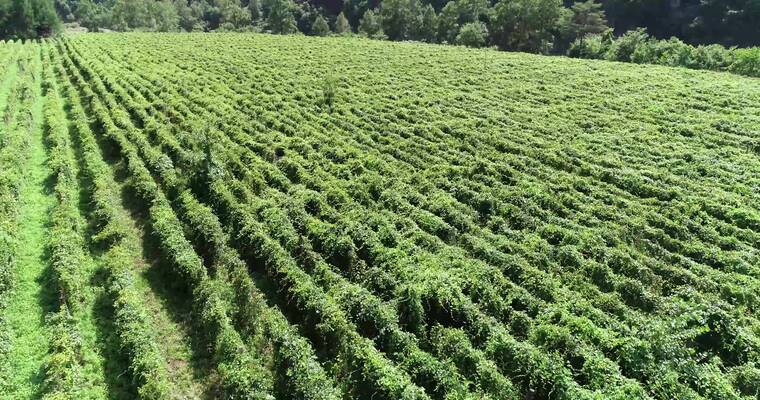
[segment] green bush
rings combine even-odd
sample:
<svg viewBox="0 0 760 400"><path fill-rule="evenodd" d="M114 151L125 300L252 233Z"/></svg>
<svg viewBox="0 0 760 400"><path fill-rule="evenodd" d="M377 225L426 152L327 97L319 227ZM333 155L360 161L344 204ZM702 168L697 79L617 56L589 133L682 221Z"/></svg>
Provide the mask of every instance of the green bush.
<svg viewBox="0 0 760 400"><path fill-rule="evenodd" d="M644 44L649 40L649 36L645 29L639 27L638 29L627 32L612 42L612 44L606 54L608 60L616 61L633 62L632 57L638 47Z"/></svg>
<svg viewBox="0 0 760 400"><path fill-rule="evenodd" d="M594 34L576 40L572 43L568 51L568 55L575 58L596 59L603 59L609 47L609 43L605 41L602 35Z"/></svg>
<svg viewBox="0 0 760 400"><path fill-rule="evenodd" d="M480 21L464 24L455 39L457 45L463 45L469 47L473 47L477 48L482 47L486 44L486 39L488 34L486 26Z"/></svg>
<svg viewBox="0 0 760 400"><path fill-rule="evenodd" d="M735 52L733 52L720 45L715 44L711 45L703 46L702 45L695 47L692 52L691 64L688 67L695 69L703 69L721 71L726 70L733 61L735 57Z"/></svg>
<svg viewBox="0 0 760 400"><path fill-rule="evenodd" d="M740 49L734 49L735 58L734 62L729 67L729 71L737 74L755 77L760 77L760 47L752 47L754 48Z"/></svg>
<svg viewBox="0 0 760 400"><path fill-rule="evenodd" d="M618 38L609 40L602 35L589 35L572 43L567 53L569 57L591 59L605 59L613 61L631 62L641 64L652 64L718 71L728 71L736 74L755 77L760 77L760 48L728 49L720 45L693 46L673 37L667 40L658 40L649 36L644 29L639 28L628 32Z"/></svg>

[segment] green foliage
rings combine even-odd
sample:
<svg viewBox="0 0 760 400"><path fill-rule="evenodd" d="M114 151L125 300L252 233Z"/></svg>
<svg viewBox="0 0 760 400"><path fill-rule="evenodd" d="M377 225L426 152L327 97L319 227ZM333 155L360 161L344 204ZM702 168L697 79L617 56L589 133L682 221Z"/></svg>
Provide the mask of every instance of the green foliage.
<svg viewBox="0 0 760 400"><path fill-rule="evenodd" d="M335 23L335 30L334 28L335 33L339 35L348 34L352 33L352 30L348 20L342 11L337 17Z"/></svg>
<svg viewBox="0 0 760 400"><path fill-rule="evenodd" d="M571 45L567 53L571 57L594 59L604 59L609 47L609 40L601 35L590 35L580 39L576 39Z"/></svg>
<svg viewBox="0 0 760 400"><path fill-rule="evenodd" d="M109 7L104 3L98 3L91 0L80 0L77 5L74 11L75 16L82 26L86 27L88 30L97 32L101 28L111 28L111 12ZM193 27L193 22L189 22L189 27Z"/></svg>
<svg viewBox="0 0 760 400"><path fill-rule="evenodd" d="M562 5L560 0L502 0L496 4L493 11L494 15L489 28L493 35L494 43L502 49L519 51L546 52L551 48L552 38L550 31L557 23L561 15Z"/></svg>
<svg viewBox="0 0 760 400"><path fill-rule="evenodd" d="M0 164L6 167L0 169L0 388L10 387L12 380L12 373L18 366L11 364L9 355L15 345L12 340L13 334L9 321L8 309L14 292L19 285L16 280L23 241L19 227L22 223L20 212L22 201L22 186L25 180L24 173L28 168L28 155L32 135L30 128L34 127L30 111L34 104L34 87L39 77L39 71L35 69L30 56L31 52L38 49L33 45L22 47L4 42L1 53L6 62L0 68L3 74L16 73L15 80L7 92L8 98L2 111L0 149Z"/></svg>
<svg viewBox="0 0 760 400"><path fill-rule="evenodd" d="M422 14L419 18L416 35L415 35L419 40L430 43L433 43L437 41L438 18L432 5L428 4L423 9Z"/></svg>
<svg viewBox="0 0 760 400"><path fill-rule="evenodd" d="M291 0L118 0L108 1L79 0L75 3L63 0L58 8L65 14L80 21L83 26L95 31L104 28L126 31L136 30L159 31L266 31L279 34L302 32L321 36L327 34L321 20L330 21L335 15L334 32L340 35L351 33L353 24L360 35L376 39L411 40L433 43L464 44L475 47L494 45L503 50L563 54L578 57L685 67L695 69L727 70L744 75L755 76L752 50L722 49L715 45L694 46L681 39L657 40L643 28L629 30L617 39L612 38L613 30L607 26L607 14L612 13L614 22L619 25L629 11L634 20L647 13L670 12L683 6L676 4L667 9L657 2L609 0L575 2L567 9L560 0L505 0L492 4L485 0L458 0L423 3L418 0L388 0L377 3L357 0L346 1L341 12L329 4L295 2ZM712 19L710 23L723 26L728 19L735 19L735 26L745 26L744 17L753 13L754 7L743 2L731 11L713 1L704 1L697 9L710 15L722 15L721 20ZM706 32L705 18L695 17L691 24L676 32L682 36L714 34ZM485 40L479 40L479 29L485 23ZM657 25L657 29L671 29L674 25L665 27ZM460 32L467 25L467 32Z"/></svg>
<svg viewBox="0 0 760 400"><path fill-rule="evenodd" d="M458 22L461 24L479 21L484 22L488 20L490 9L488 0L457 0L457 7L459 14Z"/></svg>
<svg viewBox="0 0 760 400"><path fill-rule="evenodd" d="M377 39L382 39L387 38L385 35L380 17L372 10L367 10L364 14L359 25L358 29L358 33L367 37Z"/></svg>
<svg viewBox="0 0 760 400"><path fill-rule="evenodd" d="M417 19L422 8L421 3L417 0L384 0L381 4L379 14L384 33L392 40L403 40L412 39L416 30L419 25Z"/></svg>
<svg viewBox="0 0 760 400"><path fill-rule="evenodd" d="M323 103L328 106L331 111L334 105L336 93L338 86L339 80L334 76L327 76L324 81L322 90L323 98Z"/></svg>
<svg viewBox="0 0 760 400"><path fill-rule="evenodd" d="M266 0L265 7L267 11L266 24L267 29L273 33L280 34L291 34L297 32L297 30L295 18L292 12L292 3L287 0Z"/></svg>
<svg viewBox="0 0 760 400"><path fill-rule="evenodd" d="M57 202L51 219L51 258L61 309L50 316L51 352L46 367L50 395L75 396L79 377L87 373L77 332L80 251L104 251L100 272L107 280L105 301L114 307L114 339L121 345L140 398L166 398L176 394L172 360L161 346L143 290L136 288L135 251L124 238L132 235L115 179L123 179L160 261L157 265L183 293L197 344L209 358L214 394L224 398L385 399L524 398L591 399L742 399L756 397L760 343L755 310L760 306L756 245L760 239L760 215L757 206L756 106L760 85L753 79L724 74L421 45L382 43L348 36L326 40L258 34L134 34L80 35L51 43L4 43L0 56L14 61L19 48L48 60L56 74L43 70L50 166ZM14 83L4 115L0 161L15 168L0 170L0 227L17 225L15 185L23 179L26 130L34 123L23 110L35 98L28 89L35 63L9 64L25 74ZM659 42L647 37L632 48L614 47L634 61L723 63L717 48L690 48L677 40ZM69 198L85 192L93 246L84 246L70 217L80 203ZM591 34L571 50L608 57L614 39ZM455 38L473 32L485 41L484 23L461 2L456 15L479 19L462 24ZM0 236L2 260L12 261L16 238ZM0 267L0 307L14 276ZM57 84L66 98L56 99Z"/></svg>
<svg viewBox="0 0 760 400"><path fill-rule="evenodd" d="M750 79L713 75L709 83L696 78L707 74L645 67L507 55L410 44L401 46L350 39L315 41L306 38L228 35L197 36L193 47L172 41L177 56L160 64L170 106L193 123L149 141L133 135L140 149L158 148L181 138L193 152L194 122L216 119L211 154L220 166L212 181L193 189L225 228L236 233L230 244L287 299L286 309L328 359L342 361L330 367L352 396L398 398L428 395L436 398L508 394L575 399L612 398L735 398L753 375L733 373L733 365L745 365L759 353L753 321L745 312L757 306L752 253L756 217L742 196L753 196L733 178L756 164L741 137L752 129L751 121L733 116L752 103L756 86ZM334 102L331 113L319 106L326 71L313 61L335 59L374 59L373 72L355 71L351 63L336 66L353 96ZM584 89L584 104L604 103L611 111L594 111L602 120L568 109L566 95ZM187 79L210 79L222 69L226 78L209 88L192 88L196 96L176 95ZM82 53L118 52L106 39L77 39ZM658 97L609 96L609 90L635 94L651 85L651 73L660 74ZM185 56L218 47L221 42L235 50L216 61ZM273 68L270 74L227 69L227 65L246 65L256 53L256 63ZM168 175L146 150L145 163L159 182L172 182ZM450 100L437 102L409 100L403 93L418 89ZM92 76L131 77L124 65L115 72L101 66ZM504 136L504 103L520 128ZM426 60L435 53L442 64L409 64L410 59ZM632 126L648 126L645 133L621 135ZM178 155L175 169L193 171L195 163L183 166ZM551 79L557 74L573 74L573 82ZM484 53L492 64L510 69L481 67ZM406 79L398 79L398 65L405 65ZM661 118L672 106L683 110ZM198 247L216 239L197 238ZM305 85L293 93L296 78ZM695 128L694 121L712 121ZM557 147L568 136L576 139Z"/></svg>
<svg viewBox="0 0 760 400"><path fill-rule="evenodd" d="M255 23L259 21L263 18L263 12L261 2L261 0L250 0L248 4L248 8L250 12L252 22Z"/></svg>
<svg viewBox="0 0 760 400"><path fill-rule="evenodd" d="M242 29L251 25L253 16L253 11L249 8L247 9L241 5L239 0L215 0L215 5L219 13L219 21L220 27L227 26L227 30L237 30Z"/></svg>
<svg viewBox="0 0 760 400"><path fill-rule="evenodd" d="M607 52L606 59L628 62L634 61L632 59L636 49L646 44L649 40L649 36L645 29L638 29L627 32L612 42Z"/></svg>
<svg viewBox="0 0 760 400"><path fill-rule="evenodd" d="M601 35L590 35L575 41L570 47L567 54L572 57L586 58L630 62L642 64L655 64L696 69L704 69L716 71L727 71L746 76L758 76L760 69L760 48L738 49L727 49L719 45L699 46L692 46L674 37L668 40L657 40L650 37L643 28L628 32L615 40L609 34Z"/></svg>
<svg viewBox="0 0 760 400"><path fill-rule="evenodd" d="M203 7L198 2L194 2L189 5L185 0L175 0L174 5L176 9L179 29L190 32L204 31L207 27L207 21L203 20L204 11ZM258 2L258 0L254 0L254 2Z"/></svg>
<svg viewBox="0 0 760 400"><path fill-rule="evenodd" d="M176 9L173 3L168 0L117 0L110 10L111 14L111 25L115 30L124 31L137 29L153 31L175 31L179 29L179 17Z"/></svg>
<svg viewBox="0 0 760 400"><path fill-rule="evenodd" d="M563 12L558 23L558 41L556 45L559 52L565 52L573 41L580 39L581 43L588 35L596 35L604 33L609 29L604 12L601 4L596 3L595 0L587 0L586 2L575 2L570 9Z"/></svg>
<svg viewBox="0 0 760 400"><path fill-rule="evenodd" d="M447 43L454 43L456 37L459 29L459 13L460 15L458 4L455 0L450 2L446 3L438 17L438 37L439 41Z"/></svg>
<svg viewBox="0 0 760 400"><path fill-rule="evenodd" d="M482 22L471 22L463 25L455 39L455 44L476 48L483 47L486 43L487 35L488 35L486 27Z"/></svg>
<svg viewBox="0 0 760 400"><path fill-rule="evenodd" d="M733 51L734 61L729 65L728 70L738 74L756 77L760 77L760 46L747 49L737 49Z"/></svg>
<svg viewBox="0 0 760 400"><path fill-rule="evenodd" d="M0 3L0 39L4 40L11 39L31 39L52 36L58 33L61 28L61 22L56 12L53 0L2 0Z"/></svg>
<svg viewBox="0 0 760 400"><path fill-rule="evenodd" d="M317 36L326 36L331 33L329 26L326 20L320 15L318 15L311 27L311 34Z"/></svg>

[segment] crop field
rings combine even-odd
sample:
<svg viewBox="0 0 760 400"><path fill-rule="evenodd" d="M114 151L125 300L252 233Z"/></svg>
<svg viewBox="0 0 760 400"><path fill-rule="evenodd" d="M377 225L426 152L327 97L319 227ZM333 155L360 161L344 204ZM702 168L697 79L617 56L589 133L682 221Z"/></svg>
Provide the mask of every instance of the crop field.
<svg viewBox="0 0 760 400"><path fill-rule="evenodd" d="M569 399L760 399L760 80L719 73L356 38L316 38L251 34L85 34L53 41L0 43L0 314L0 399Z"/></svg>

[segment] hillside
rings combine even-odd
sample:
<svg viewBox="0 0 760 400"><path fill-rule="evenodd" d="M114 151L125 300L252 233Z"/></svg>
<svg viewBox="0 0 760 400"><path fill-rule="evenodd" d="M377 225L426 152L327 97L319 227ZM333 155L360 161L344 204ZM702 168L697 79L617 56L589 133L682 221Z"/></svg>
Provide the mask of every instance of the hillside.
<svg viewBox="0 0 760 400"><path fill-rule="evenodd" d="M317 38L247 34L81 34L65 40L1 44L0 137L0 391L15 399L40 398L434 399L760 399L760 80L721 73L354 38Z"/></svg>

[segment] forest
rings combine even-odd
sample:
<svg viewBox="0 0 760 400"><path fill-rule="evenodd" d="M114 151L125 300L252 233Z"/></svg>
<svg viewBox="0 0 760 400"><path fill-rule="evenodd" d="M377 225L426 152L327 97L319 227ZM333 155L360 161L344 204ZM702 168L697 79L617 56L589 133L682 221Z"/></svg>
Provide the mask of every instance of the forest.
<svg viewBox="0 0 760 400"><path fill-rule="evenodd" d="M503 38L506 25L515 25L509 18L520 18L523 32L514 32L515 36L540 36L532 40L540 42L544 31L555 29L563 31L561 41L571 40L580 35L602 29L604 14L617 35L638 28L645 28L657 39L667 39L674 36L690 44L716 44L745 47L760 45L760 3L756 0L601 0L597 3L589 0L578 5L572 0L385 0L316 0L312 1L284 0L56 0L56 8L65 21L78 20L88 27L127 30L131 29L205 31L221 29L227 30L257 27L279 33L296 29L307 34L320 34L319 28L314 32L315 23L321 16L338 33L347 28L357 31L368 10L378 15L379 23L389 38L454 43L462 30L474 30L473 24L481 24L488 42L504 47L511 45ZM518 47L537 46L524 37L512 40L521 43ZM591 28L572 26L590 24Z"/></svg>

